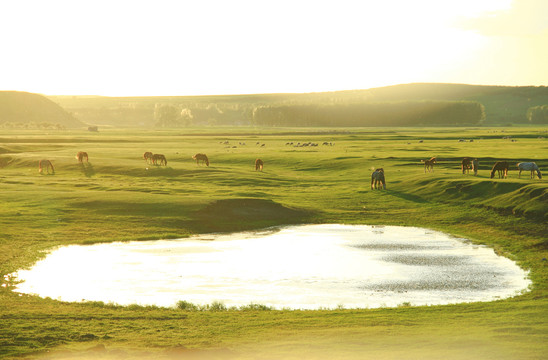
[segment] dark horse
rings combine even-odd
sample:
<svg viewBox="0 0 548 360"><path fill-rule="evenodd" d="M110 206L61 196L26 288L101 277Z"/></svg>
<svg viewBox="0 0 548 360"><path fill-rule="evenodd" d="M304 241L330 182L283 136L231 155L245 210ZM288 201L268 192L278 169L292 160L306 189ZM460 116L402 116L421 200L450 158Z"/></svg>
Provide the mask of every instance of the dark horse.
<svg viewBox="0 0 548 360"><path fill-rule="evenodd" d="M494 165L491 171L490 178L494 178L495 174L495 172L499 172L498 173L499 178L506 178L508 173L509 165L507 161L497 161Z"/></svg>
<svg viewBox="0 0 548 360"><path fill-rule="evenodd" d="M461 169L463 174L468 173L471 168L474 172L474 175L477 175L477 168L479 164L477 159L476 158L464 157L461 163Z"/></svg>
<svg viewBox="0 0 548 360"><path fill-rule="evenodd" d="M263 170L264 162L260 159L256 159L255 164L255 168L256 172L258 170L262 171Z"/></svg>
<svg viewBox="0 0 548 360"><path fill-rule="evenodd" d="M166 157L162 154L153 154L152 159L152 163L155 165L166 165L167 167L167 161Z"/></svg>
<svg viewBox="0 0 548 360"><path fill-rule="evenodd" d="M209 165L209 161L207 155L200 153L193 155L192 158L197 161L196 162L198 165L200 160L201 161L203 165L204 162L208 167Z"/></svg>
<svg viewBox="0 0 548 360"><path fill-rule="evenodd" d="M435 163L436 163L436 157L432 157L432 158L425 160L421 160L425 165L425 174L428 170L428 172L433 172L433 168Z"/></svg>
<svg viewBox="0 0 548 360"><path fill-rule="evenodd" d="M386 189L386 185L383 167L375 170L372 174L371 179L371 189L381 189L381 183L383 189Z"/></svg>
<svg viewBox="0 0 548 360"><path fill-rule="evenodd" d="M87 161L88 163L88 156L87 152L83 152L81 151L77 153L76 158L78 161L78 162L82 163L85 158L86 163Z"/></svg>

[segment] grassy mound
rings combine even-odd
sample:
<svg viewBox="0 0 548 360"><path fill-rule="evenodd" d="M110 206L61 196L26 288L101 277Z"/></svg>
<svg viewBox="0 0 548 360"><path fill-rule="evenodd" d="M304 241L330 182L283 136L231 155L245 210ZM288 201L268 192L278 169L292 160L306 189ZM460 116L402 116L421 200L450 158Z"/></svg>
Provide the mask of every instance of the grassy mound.
<svg viewBox="0 0 548 360"><path fill-rule="evenodd" d="M409 190L413 194L429 201L444 202L451 202L466 201L474 206L483 207L504 214L512 214L526 217L533 220L544 221L548 220L548 209L546 205L548 198L548 190L543 183L535 183L529 184L517 181L480 179L467 177L467 179L458 180L445 178L420 180L414 190Z"/></svg>
<svg viewBox="0 0 548 360"><path fill-rule="evenodd" d="M225 230L230 227L235 230L249 228L249 223L253 223L255 227L263 227L272 226L280 223L284 223L288 224L304 222L311 215L307 211L289 208L270 200L246 198L244 199L228 199L218 200L209 204L195 213L195 217L200 223L205 225L209 231Z"/></svg>

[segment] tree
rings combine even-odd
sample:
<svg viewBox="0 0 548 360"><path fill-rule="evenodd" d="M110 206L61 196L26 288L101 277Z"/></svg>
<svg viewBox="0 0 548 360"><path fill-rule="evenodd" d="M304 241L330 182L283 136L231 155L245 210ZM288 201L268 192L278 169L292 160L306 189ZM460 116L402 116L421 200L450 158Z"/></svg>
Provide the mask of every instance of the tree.
<svg viewBox="0 0 548 360"><path fill-rule="evenodd" d="M526 115L529 122L533 124L548 124L548 105L543 105L541 106L537 106L529 108Z"/></svg>
<svg viewBox="0 0 548 360"><path fill-rule="evenodd" d="M193 122L194 116L191 109L189 108L185 108L181 110L180 115L180 121L181 125L186 126L191 126Z"/></svg>
<svg viewBox="0 0 548 360"><path fill-rule="evenodd" d="M175 127L179 125L178 117L179 113L178 109L174 106L170 105L155 104L154 117L156 126L163 127Z"/></svg>

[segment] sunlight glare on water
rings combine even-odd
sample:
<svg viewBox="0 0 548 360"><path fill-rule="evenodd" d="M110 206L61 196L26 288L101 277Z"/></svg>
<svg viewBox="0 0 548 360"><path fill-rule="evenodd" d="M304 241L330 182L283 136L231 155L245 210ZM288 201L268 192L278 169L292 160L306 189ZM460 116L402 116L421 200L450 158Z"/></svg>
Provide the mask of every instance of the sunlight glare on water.
<svg viewBox="0 0 548 360"><path fill-rule="evenodd" d="M426 229L394 226L300 225L244 233L203 235L184 239L66 246L53 251L29 270L21 270L14 275L22 282L15 291L68 301L102 301L106 303L173 306L180 300L202 305L218 301L230 306L261 304L276 308L309 309L345 307L350 308L372 308L405 304L422 305L494 300L514 296L527 289L530 284L526 273L510 260L496 255L492 249L470 244L464 240Z"/></svg>

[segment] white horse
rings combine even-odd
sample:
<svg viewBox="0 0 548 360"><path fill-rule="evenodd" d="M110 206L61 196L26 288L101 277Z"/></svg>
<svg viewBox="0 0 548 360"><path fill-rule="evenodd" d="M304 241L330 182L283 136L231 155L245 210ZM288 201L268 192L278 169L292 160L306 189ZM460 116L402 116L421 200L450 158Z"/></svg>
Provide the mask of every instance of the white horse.
<svg viewBox="0 0 548 360"><path fill-rule="evenodd" d="M531 178L534 178L534 172L536 171L537 174L539 179L543 179L540 171L539 168L535 162L523 162L517 164L519 171L518 177L520 177L522 171L530 171L531 173Z"/></svg>

